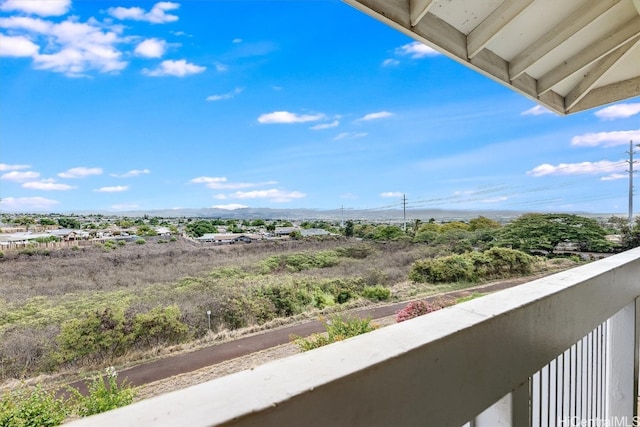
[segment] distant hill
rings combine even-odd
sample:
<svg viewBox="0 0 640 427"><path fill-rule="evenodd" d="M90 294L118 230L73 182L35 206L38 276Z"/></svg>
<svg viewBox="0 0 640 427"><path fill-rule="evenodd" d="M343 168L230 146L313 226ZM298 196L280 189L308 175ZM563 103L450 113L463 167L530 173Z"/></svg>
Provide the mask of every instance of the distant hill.
<svg viewBox="0 0 640 427"><path fill-rule="evenodd" d="M378 210L336 209L332 210L308 209L243 208L232 210L213 208L201 208L199 209L175 209L139 210L112 212L100 212L92 211L74 212L78 214L99 214L134 217L148 216L169 217L217 218L226 219L258 219L300 221L305 220L345 221L351 220L403 222L403 213L401 209ZM431 209L407 209L405 218L408 222L417 219L427 221L432 218L439 222L464 221L481 216L493 219L500 222L507 222L525 213L524 211L493 210L453 210ZM615 214L599 214L579 212L573 212L582 216L607 218Z"/></svg>

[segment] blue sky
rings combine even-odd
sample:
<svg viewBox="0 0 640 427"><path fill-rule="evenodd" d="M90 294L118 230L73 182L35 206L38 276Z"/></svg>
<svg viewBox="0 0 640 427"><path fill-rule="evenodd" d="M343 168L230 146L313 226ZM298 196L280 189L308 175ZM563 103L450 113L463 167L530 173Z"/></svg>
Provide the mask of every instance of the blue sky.
<svg viewBox="0 0 640 427"><path fill-rule="evenodd" d="M405 194L408 208L545 210L624 213L627 209L629 139L640 143L640 98L565 117L549 113L525 98L443 56L337 0L138 2L134 1L0 0L0 210L4 212L69 212L89 210L113 211L216 207L314 208L318 209L399 207Z"/></svg>

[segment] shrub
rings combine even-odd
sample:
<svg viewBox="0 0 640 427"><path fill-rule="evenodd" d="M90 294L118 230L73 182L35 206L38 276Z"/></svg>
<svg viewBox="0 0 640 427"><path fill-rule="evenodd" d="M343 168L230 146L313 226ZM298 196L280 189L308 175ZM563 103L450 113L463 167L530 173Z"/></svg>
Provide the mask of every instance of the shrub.
<svg viewBox="0 0 640 427"><path fill-rule="evenodd" d="M388 300L391 296L391 290L385 287L380 285L374 286L365 286L362 293L364 297L373 301L381 301Z"/></svg>
<svg viewBox="0 0 640 427"><path fill-rule="evenodd" d="M337 252L332 250L327 250L314 253L300 253L275 256L271 256L261 262L262 272L265 274L273 272L297 272L317 268L324 268L337 265L339 261L339 257Z"/></svg>
<svg viewBox="0 0 640 427"><path fill-rule="evenodd" d="M146 242L146 240L142 239L137 239L135 242L136 244L141 245L145 244Z"/></svg>
<svg viewBox="0 0 640 427"><path fill-rule="evenodd" d="M121 309L113 310L109 307L86 313L83 317L69 320L63 323L57 339L58 345L58 352L56 357L59 362L72 362L80 360L89 360L98 361L111 360L115 357L120 356L135 347L147 348L164 344L176 344L182 342L190 337L190 332L188 326L182 322L180 309L176 306L170 306L165 308L157 307L146 313L140 313L134 316L131 312L124 313Z"/></svg>
<svg viewBox="0 0 640 427"><path fill-rule="evenodd" d="M518 250L508 248L494 247L482 253L490 258L494 273L500 275L500 273L505 272L511 274L516 273L520 274L529 273L532 265L535 260L534 257Z"/></svg>
<svg viewBox="0 0 640 427"><path fill-rule="evenodd" d="M125 325L124 317L122 311L115 311L109 308L86 313L84 317L70 320L63 323L57 339L59 346L58 358L62 363L84 358L102 360L122 355L129 346L132 338L129 334L132 328L129 324Z"/></svg>
<svg viewBox="0 0 640 427"><path fill-rule="evenodd" d="M464 281L474 281L476 280L473 262L468 256L456 254L444 257L417 261L413 264L409 273L409 279L415 282L425 282L438 283Z"/></svg>
<svg viewBox="0 0 640 427"><path fill-rule="evenodd" d="M113 249L114 249L118 246L117 245L116 241L112 240L107 240L103 245L104 249L108 250Z"/></svg>
<svg viewBox="0 0 640 427"><path fill-rule="evenodd" d="M315 288L312 294L312 305L317 308L322 309L326 307L335 305L335 300L332 294L325 292L318 288Z"/></svg>
<svg viewBox="0 0 640 427"><path fill-rule="evenodd" d="M412 319L419 316L435 311L442 309L442 305L420 300L422 301L413 301L407 304L403 309L399 310L396 314L396 322L400 322Z"/></svg>
<svg viewBox="0 0 640 427"><path fill-rule="evenodd" d="M358 259L364 259L373 253L373 249L366 245L358 245L360 246L345 247L336 249L336 252L339 256L344 257Z"/></svg>
<svg viewBox="0 0 640 427"><path fill-rule="evenodd" d="M307 338L292 336L291 339L299 346L302 351L306 351L339 341L375 330L377 328L371 322L370 318L363 319L355 317L342 318L338 316L334 316L325 322L326 335L322 334L315 334Z"/></svg>
<svg viewBox="0 0 640 427"><path fill-rule="evenodd" d="M106 378L100 376L87 383L89 394L85 396L81 395L77 390L71 390L75 397L77 410L77 414L84 417L103 412L128 405L133 402L136 393L129 383L125 382L118 383L117 378L117 371L112 367L106 368Z"/></svg>
<svg viewBox="0 0 640 427"><path fill-rule="evenodd" d="M135 343L144 347L150 347L160 345L176 344L184 341L190 337L188 326L181 321L181 313L179 308L176 305L163 308L157 307L146 313L139 314L135 317L134 326L134 338Z"/></svg>
<svg viewBox="0 0 640 427"><path fill-rule="evenodd" d="M39 385L31 389L23 389L7 392L0 397L0 426L5 427L43 427L60 425L70 413L70 409L68 403L62 398L57 398L54 391L46 391Z"/></svg>
<svg viewBox="0 0 640 427"><path fill-rule="evenodd" d="M286 317L301 313L305 307L313 301L309 291L306 287L287 284L274 284L260 287L256 290L256 294L267 298L272 302L276 310L277 317Z"/></svg>
<svg viewBox="0 0 640 427"><path fill-rule="evenodd" d="M409 273L409 279L415 282L441 283L462 281L473 282L489 277L507 277L514 274L525 274L530 272L535 258L520 251L506 248L495 247L483 252L470 252L463 254L458 254L432 259L419 260L413 263Z"/></svg>

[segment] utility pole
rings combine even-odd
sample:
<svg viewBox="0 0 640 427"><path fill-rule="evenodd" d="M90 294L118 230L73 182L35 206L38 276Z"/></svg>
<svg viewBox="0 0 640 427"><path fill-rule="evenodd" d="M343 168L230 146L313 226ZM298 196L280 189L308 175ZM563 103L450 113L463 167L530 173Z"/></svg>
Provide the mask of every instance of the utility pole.
<svg viewBox="0 0 640 427"><path fill-rule="evenodd" d="M407 228L406 219L406 207L407 201L406 196L407 195L403 194L403 200L402 198L403 206L403 229L406 233Z"/></svg>
<svg viewBox="0 0 640 427"><path fill-rule="evenodd" d="M629 155L629 160L625 162L629 164L628 174L629 172L629 196L628 194L629 202L628 200L629 205L628 218L629 226L633 228L633 195L634 189L633 184L634 164L635 162L633 157L634 155L633 141L630 139L629 145L629 149L628 153Z"/></svg>

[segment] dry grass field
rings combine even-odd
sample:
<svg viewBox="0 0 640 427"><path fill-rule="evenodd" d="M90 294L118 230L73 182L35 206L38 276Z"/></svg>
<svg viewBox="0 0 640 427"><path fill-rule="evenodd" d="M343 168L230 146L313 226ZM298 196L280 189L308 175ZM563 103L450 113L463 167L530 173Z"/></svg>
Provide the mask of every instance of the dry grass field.
<svg viewBox="0 0 640 427"><path fill-rule="evenodd" d="M269 241L223 246L202 246L180 239L169 242L150 239L143 245L130 243L113 247L98 246L38 253L33 251L5 254L0 263L0 386L41 375L61 374L66 378L77 377L108 365L126 366L177 352L188 351L216 340L224 340L288 322L379 302L381 298L399 301L471 286L467 283L432 284L407 281L409 270L416 260L446 255L448 248L404 242L366 242L338 237L321 239ZM537 265L537 271L558 270L574 265L569 261L554 260ZM211 333L208 326L207 310L211 312Z"/></svg>
<svg viewBox="0 0 640 427"><path fill-rule="evenodd" d="M334 281L355 281L359 284L389 286L405 280L412 261L426 255L424 246L403 243L365 244L340 238L319 240L257 242L250 244L223 246L199 246L185 240L161 243L150 240L145 245L129 244L112 248L97 246L75 250L67 249L41 253L6 254L0 261L0 381L64 369L78 370L111 363L115 360L112 354L61 362L57 355L62 324L105 309L120 310L130 316L148 312L157 307L178 306L181 321L189 327L189 337L196 340L207 333L207 310L212 310L212 328L219 331L245 328L255 323L274 322L274 314L258 319L240 319L238 324L228 324L234 320L225 319L225 307L244 298L243 289L277 289L282 283L294 286L302 284L311 290ZM332 253L331 262L318 268L265 268L265 260L296 254L319 254ZM358 248L362 254L358 256L334 257L332 250ZM142 358L147 349L143 347L117 357L120 362L134 354ZM159 341L147 347L151 351L165 342Z"/></svg>

